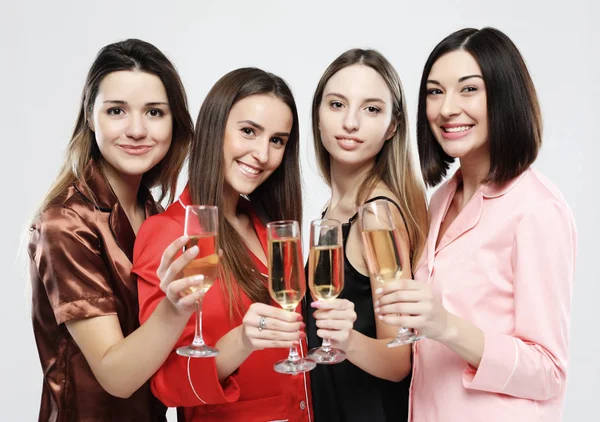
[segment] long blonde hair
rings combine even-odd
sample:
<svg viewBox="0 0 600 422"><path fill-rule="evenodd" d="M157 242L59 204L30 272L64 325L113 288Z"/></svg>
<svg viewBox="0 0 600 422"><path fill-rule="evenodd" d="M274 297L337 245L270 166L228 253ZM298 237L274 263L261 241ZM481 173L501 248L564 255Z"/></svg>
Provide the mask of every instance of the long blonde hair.
<svg viewBox="0 0 600 422"><path fill-rule="evenodd" d="M57 178L39 207L36 215L43 211L54 200L58 197L73 183L79 182L91 199L96 200L86 181L85 169L90 159L103 160L95 139L94 132L90 129L89 123L100 84L105 76L115 71L136 70L156 75L160 78L166 90L173 120L172 144L162 161L142 176L142 186L149 188L160 186L161 190L159 201L168 195L169 203L173 201L178 177L186 157L193 134L193 124L187 108L187 101L184 87L174 66L159 49L149 43L134 38L108 45L100 50L88 73L81 100L79 115L70 141L67 147L65 159Z"/></svg>
<svg viewBox="0 0 600 422"><path fill-rule="evenodd" d="M325 71L318 84L312 101L312 120L313 140L318 164L322 175L327 184L331 187L331 170L330 155L323 145L319 128L319 109L326 84L333 75L345 67L357 64L368 66L378 72L386 83L393 97L393 122L398 125L393 137L386 141L375 159L375 164L360 185L355 204L362 204L373 191L379 182L383 182L398 199L407 224L407 229L411 242L411 262L414 267L417 263L424 246L427 234L428 222L424 184L417 171L418 167L414 146L409 138L407 108L403 88L397 72L382 54L374 50L352 49L345 52L333 61Z"/></svg>

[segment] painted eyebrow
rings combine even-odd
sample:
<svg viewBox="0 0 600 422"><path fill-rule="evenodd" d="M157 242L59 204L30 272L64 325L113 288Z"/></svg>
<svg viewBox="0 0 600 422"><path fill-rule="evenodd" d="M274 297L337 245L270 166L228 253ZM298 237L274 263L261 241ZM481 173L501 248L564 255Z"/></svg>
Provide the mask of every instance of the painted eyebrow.
<svg viewBox="0 0 600 422"><path fill-rule="evenodd" d="M253 121L249 120L244 120L236 122L239 124L247 124L261 131L265 130L263 126ZM273 136L286 137L290 137L290 134L286 132L277 132L273 134Z"/></svg>
<svg viewBox="0 0 600 422"><path fill-rule="evenodd" d="M169 106L169 103L165 102L149 102L144 105L146 106L161 106L159 105ZM109 103L122 105L126 105L127 103L126 101L118 100L107 100L102 103Z"/></svg>
<svg viewBox="0 0 600 422"><path fill-rule="evenodd" d="M483 78L481 75L473 74L474 75L470 75L464 76L458 79L459 84L460 83L472 78L479 78L483 80ZM441 86L441 84L439 81L435 80L427 80L426 84L427 83L429 83Z"/></svg>
<svg viewBox="0 0 600 422"><path fill-rule="evenodd" d="M371 97L373 98L368 98L364 100L365 104L367 102L379 102L384 104L386 103L383 99L375 97ZM344 100L344 101L348 101L347 97L339 93L331 92L332 93L328 93L325 95L326 97L331 96L335 96L340 98Z"/></svg>

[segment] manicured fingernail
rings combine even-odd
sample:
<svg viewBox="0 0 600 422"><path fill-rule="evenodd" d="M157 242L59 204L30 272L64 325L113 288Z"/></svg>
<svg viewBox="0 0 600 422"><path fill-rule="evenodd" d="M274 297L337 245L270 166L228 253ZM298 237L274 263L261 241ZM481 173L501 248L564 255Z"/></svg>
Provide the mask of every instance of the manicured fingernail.
<svg viewBox="0 0 600 422"><path fill-rule="evenodd" d="M303 321L303 316L299 314L295 314L297 315L296 319L298 320L296 321Z"/></svg>
<svg viewBox="0 0 600 422"><path fill-rule="evenodd" d="M377 288L375 291L375 293L379 295L380 294L384 291L383 290L382 288Z"/></svg>
<svg viewBox="0 0 600 422"><path fill-rule="evenodd" d="M321 307L321 303L319 301L316 301L312 302L310 306L313 308L319 308Z"/></svg>
<svg viewBox="0 0 600 422"><path fill-rule="evenodd" d="M382 315L378 315L378 319L381 320L383 320L383 316Z"/></svg>
<svg viewBox="0 0 600 422"><path fill-rule="evenodd" d="M302 323L301 321L300 328L304 328L306 325L303 321Z"/></svg>
<svg viewBox="0 0 600 422"><path fill-rule="evenodd" d="M306 333L302 332L300 332L299 335L301 338L306 338Z"/></svg>
<svg viewBox="0 0 600 422"><path fill-rule="evenodd" d="M374 311L374 312L378 314L380 312L380 308L378 307L376 307Z"/></svg>
<svg viewBox="0 0 600 422"><path fill-rule="evenodd" d="M376 300L375 305L377 307L379 307L379 302L380 301Z"/></svg>
<svg viewBox="0 0 600 422"><path fill-rule="evenodd" d="M198 283L202 281L203 281L204 276L202 275L196 275L194 276L193 276L192 280L194 283Z"/></svg>
<svg viewBox="0 0 600 422"><path fill-rule="evenodd" d="M199 249L200 248L196 245L191 248L187 250L189 254L194 254L198 253Z"/></svg>

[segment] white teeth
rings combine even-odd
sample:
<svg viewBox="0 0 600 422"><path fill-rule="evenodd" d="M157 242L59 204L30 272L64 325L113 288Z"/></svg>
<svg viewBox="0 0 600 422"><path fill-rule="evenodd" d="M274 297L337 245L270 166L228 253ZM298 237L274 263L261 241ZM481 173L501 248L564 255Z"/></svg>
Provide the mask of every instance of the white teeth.
<svg viewBox="0 0 600 422"><path fill-rule="evenodd" d="M250 167L240 162L238 162L239 165L241 169L245 172L256 175L260 173L260 170Z"/></svg>
<svg viewBox="0 0 600 422"><path fill-rule="evenodd" d="M444 128L444 129L446 132L451 133L463 132L468 130L472 128L474 126L458 126L460 127Z"/></svg>

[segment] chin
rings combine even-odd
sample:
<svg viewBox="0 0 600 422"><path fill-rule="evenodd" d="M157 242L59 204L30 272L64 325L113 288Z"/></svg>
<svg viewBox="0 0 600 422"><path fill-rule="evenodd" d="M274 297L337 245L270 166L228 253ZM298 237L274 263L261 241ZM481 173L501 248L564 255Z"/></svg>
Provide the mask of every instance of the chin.
<svg viewBox="0 0 600 422"><path fill-rule="evenodd" d="M241 195L249 195L253 193L262 183L256 184L251 184L251 185L243 183L239 183L237 184L233 184L232 187L235 192Z"/></svg>
<svg viewBox="0 0 600 422"><path fill-rule="evenodd" d="M123 174L131 177L136 176L142 176L153 168L155 166L141 165L127 165L123 166L116 167L118 171Z"/></svg>
<svg viewBox="0 0 600 422"><path fill-rule="evenodd" d="M374 161L374 156L365 157L364 154L352 154L354 155L338 156L331 156L334 160L343 165L355 167L361 166L370 161Z"/></svg>

